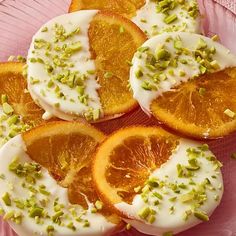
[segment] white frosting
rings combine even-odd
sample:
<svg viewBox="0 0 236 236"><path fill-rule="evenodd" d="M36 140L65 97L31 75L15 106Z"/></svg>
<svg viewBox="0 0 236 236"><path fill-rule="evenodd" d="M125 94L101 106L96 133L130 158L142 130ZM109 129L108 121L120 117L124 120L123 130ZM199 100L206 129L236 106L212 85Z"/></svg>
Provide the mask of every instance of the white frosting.
<svg viewBox="0 0 236 236"><path fill-rule="evenodd" d="M188 12L185 10L181 9L182 4L178 6L174 9L169 11L170 15L172 14L176 14L178 18L179 19L170 24L166 24L164 21L165 15L162 13L157 13L156 9L156 5L157 5L155 1L147 0L146 0L146 4L140 9L136 12L136 16L132 18L132 21L142 29L148 36L148 37L152 37L160 33L166 32L179 31L198 33L200 33L200 21L199 16L195 19L189 16ZM189 4L192 4L197 2L194 0L188 0ZM174 31L173 27L175 26L177 27Z"/></svg>
<svg viewBox="0 0 236 236"><path fill-rule="evenodd" d="M47 236L46 229L48 225L53 225L55 229L55 233L52 235L59 236L71 236L75 235L88 236L93 236L104 235L115 227L115 225L107 221L105 217L98 213L91 213L90 211L94 204L90 204L89 208L82 217L82 219L87 219L90 223L90 227L83 227L83 222L78 222L75 220L62 219L66 226L72 220L77 230L74 231L64 226L64 227L54 223L49 219L44 219L44 225L36 224L34 218L29 217L28 214L27 209L21 210L16 207L14 203L10 206L6 206L1 198L6 192L10 193L11 199L23 199L29 198L29 190L22 187L23 177L22 179L16 176L13 172L9 171L8 167L14 158L18 157L20 163L32 162L25 151L25 144L20 134L3 146L0 152L0 158L1 162L0 169L0 173L5 175L5 179L0 181L1 185L0 192L0 202L2 207L6 213L13 210L17 212L21 211L24 217L21 224L18 225L10 221L9 222L12 228L21 236L29 236L36 235ZM51 177L46 169L42 168L43 177L37 180L34 188L38 189L41 184L45 185L47 190L49 190L51 194L47 197L49 201L46 209L50 215L54 215L53 204L55 199L59 198L58 202L65 205L62 211L71 215L69 209L74 208L79 216L84 210L80 205L71 205L68 200L67 189L60 187L52 177ZM46 197L41 194L37 194L37 198L42 199Z"/></svg>
<svg viewBox="0 0 236 236"><path fill-rule="evenodd" d="M130 72L130 81L131 87L133 91L133 95L145 112L150 113L150 106L153 100L162 95L164 92L169 91L181 83L186 82L190 79L200 74L199 68L200 64L197 62L192 54L188 55L183 54L179 56L179 60L184 59L188 61L188 64L183 64L179 62L177 68L169 66L163 71L159 71L168 76L166 80L159 82L157 90L146 90L142 88L142 82L147 81L153 83L151 78L147 76L148 73L153 74L146 68L145 63L146 56L144 52L140 58L140 52L136 52L132 61L133 65ZM165 33L152 38L145 42L141 47L149 47L151 52L155 55L156 48L164 44L166 49L171 53L172 57L176 55L173 41L167 42L165 41L170 37L175 38L178 36L181 38L183 46L191 51L195 50L197 45L200 38L204 40L207 44L209 48L215 47L216 52L213 56L213 60L216 60L219 66L218 70L222 70L226 68L236 66L236 55L231 54L229 50L220 44L214 41L209 38L196 34L183 32L175 32L173 33ZM140 78L136 78L135 72L141 67L144 75ZM174 71L174 75L170 75L167 71L171 69ZM178 72L183 71L185 72L185 76L180 76Z"/></svg>
<svg viewBox="0 0 236 236"><path fill-rule="evenodd" d="M202 222L193 215L191 215L186 221L182 218L185 211L190 209L191 202L182 203L178 198L183 194L185 194L195 187L196 189L196 185L189 185L189 178L182 178L178 177L176 165L179 164L184 165L188 165L188 159L186 155L186 150L189 148L195 148L199 147L199 143L188 140L182 139L176 151L171 156L169 160L158 169L151 174L150 178L156 178L160 181L166 181L179 184L183 183L188 186L187 189L181 189L181 193L178 194L166 187L159 187L158 190L152 190L149 194L149 202L145 203L142 198L140 193L135 196L131 205L124 202L116 204L115 207L126 214L130 219L123 219L128 223L129 223L139 231L147 234L159 236L166 232L178 233L196 225ZM211 184L216 190L206 189L207 200L200 208L200 210L206 212L209 217L220 202L223 192L223 184L222 175L220 169L215 170L214 163L209 161L203 156L197 158L199 162L200 169L195 174L192 179L195 183L199 184L207 178L210 180ZM139 210L147 206L151 206L156 212L156 219L153 224L150 224L141 219L138 215ZM157 199L151 195L156 191L161 194L163 198L158 206L154 206L153 202ZM208 156L213 156L212 152L206 150L205 155ZM173 197L177 197L177 201L172 202L168 200ZM174 211L172 215L170 212L170 208L174 205ZM218 201L215 200L215 196L218 196ZM217 176L214 178L211 176Z"/></svg>
<svg viewBox="0 0 236 236"><path fill-rule="evenodd" d="M100 100L97 91L100 86L96 80L96 74L90 74L86 71L95 71L95 65L94 60L91 59L91 55L89 49L88 28L92 19L96 14L98 10L91 10L87 11L81 11L56 17L41 27L39 31L34 35L28 54L27 62L28 66L28 85L30 93L35 101L46 111L45 119L49 119L53 115L66 120L73 120L87 112L91 109L102 111ZM76 52L68 59L69 63L73 63L75 65L67 68L72 72L78 71L81 75L85 74L87 78L85 82L85 94L89 95L88 105L84 105L78 98L78 93L75 88L70 88L68 85L60 83L59 81L54 81L57 86L59 87L61 92L65 95L66 99L58 98L54 92L55 86L49 89L47 85L52 76L53 75L48 74L44 64L38 62L34 63L29 60L32 58L40 58L52 64L52 59L51 59L45 55L46 50L45 48L37 49L34 48L34 40L41 39L51 43L52 48L56 45L53 41L55 35L54 28L55 24L62 25L66 31L66 33L70 33L80 27L80 32L75 34L64 41L58 43L58 45L71 44L76 42L80 42L82 46L81 50ZM63 72L64 68L58 67L52 72L56 75ZM47 50L53 55L60 55L61 52L57 52L54 50ZM40 81L34 84L31 83L31 77ZM46 28L46 33L41 31ZM59 107L54 106L59 103Z"/></svg>

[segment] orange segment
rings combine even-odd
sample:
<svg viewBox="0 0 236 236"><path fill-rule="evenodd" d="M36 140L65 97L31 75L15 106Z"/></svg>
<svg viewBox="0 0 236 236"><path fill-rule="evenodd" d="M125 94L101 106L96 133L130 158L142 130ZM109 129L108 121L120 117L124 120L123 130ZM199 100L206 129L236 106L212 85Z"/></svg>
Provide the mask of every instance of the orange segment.
<svg viewBox="0 0 236 236"><path fill-rule="evenodd" d="M109 10L122 15L126 17L130 18L136 15L136 11L142 7L145 3L147 1L143 0L98 0L94 1L88 0L72 0L69 10L69 12L72 12L80 10L98 9L99 10Z"/></svg>
<svg viewBox="0 0 236 236"><path fill-rule="evenodd" d="M131 203L135 194L134 188L140 186L142 187L152 172L168 160L172 152L178 144L178 138L175 136L157 127L131 127L118 131L110 136L99 148L95 156L92 172L96 187L101 198L101 199L115 211L118 210L112 205L124 201L128 203Z"/></svg>
<svg viewBox="0 0 236 236"><path fill-rule="evenodd" d="M43 110L36 105L32 99L29 93L25 91L27 87L27 83L25 79L22 74L24 65L22 63L10 62L0 63L0 95L6 94L8 98L8 102L13 108L15 114L21 116L24 123L35 126L43 122L42 118Z"/></svg>
<svg viewBox="0 0 236 236"><path fill-rule="evenodd" d="M210 74L203 75L193 80L191 80L178 86L169 92L164 93L163 96L159 97L152 103L151 108L153 115L159 120L171 128L188 136L199 138L214 138L226 135L236 130L236 115L231 117L224 113L228 109L233 112L236 112L236 68L234 68Z"/></svg>
<svg viewBox="0 0 236 236"><path fill-rule="evenodd" d="M95 61L96 69L97 69L98 81L101 86L98 92L105 116L112 116L112 115L125 113L133 109L137 104L132 95L128 87L130 65L128 64L132 59L134 54L146 39L146 37L142 31L134 24L130 21L118 15L112 14L108 12L100 12L92 19L94 20L90 23L89 34L90 48L92 57Z"/></svg>
<svg viewBox="0 0 236 236"><path fill-rule="evenodd" d="M93 188L93 183L91 171L91 166L93 155L99 143L103 142L105 135L90 125L77 122L70 122L58 121L47 123L46 125L40 126L27 132L22 135L27 149L27 153L31 159L35 161L47 169L50 173L58 182L61 185L68 188L68 195L69 199L72 204L78 204L82 206L88 210L88 206L85 195L90 202L94 203L99 199ZM113 222L118 219L105 210L103 210L105 215L112 216Z"/></svg>

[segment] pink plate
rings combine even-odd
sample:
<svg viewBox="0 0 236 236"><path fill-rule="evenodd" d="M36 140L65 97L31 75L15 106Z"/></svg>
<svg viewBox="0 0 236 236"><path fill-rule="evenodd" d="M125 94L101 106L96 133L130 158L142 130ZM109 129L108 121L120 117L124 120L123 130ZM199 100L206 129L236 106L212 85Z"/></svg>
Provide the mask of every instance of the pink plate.
<svg viewBox="0 0 236 236"><path fill-rule="evenodd" d="M32 36L42 24L46 22L53 17L67 12L71 0L0 0L0 61L5 61L11 55L22 55L26 56L27 52ZM214 141L208 142L211 148L224 165L223 172L225 187L225 193L221 204L213 214L209 222L200 224L192 229L178 235L181 236L236 236L236 191L234 191L234 185L236 188L236 161L230 158L231 154L236 152L236 133L228 137ZM218 4L210 0L199 0L200 8L203 16L203 30L206 35L210 36L215 34L219 35L222 43L236 53L236 0L216 0ZM96 126L106 133L110 133L118 128L135 124L141 124L152 125L157 124L154 119L150 119L140 110L135 110L137 111L115 120L109 121L109 126L106 124L97 124ZM0 219L0 236L17 236L7 224ZM115 236L145 236L132 229Z"/></svg>

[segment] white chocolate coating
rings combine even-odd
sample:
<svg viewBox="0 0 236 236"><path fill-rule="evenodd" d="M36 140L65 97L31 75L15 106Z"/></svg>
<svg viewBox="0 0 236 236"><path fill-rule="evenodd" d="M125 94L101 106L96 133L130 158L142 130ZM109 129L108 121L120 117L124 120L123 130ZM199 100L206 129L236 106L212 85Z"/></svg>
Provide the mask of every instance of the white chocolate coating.
<svg viewBox="0 0 236 236"><path fill-rule="evenodd" d="M89 73L89 71L95 71L95 67L94 60L91 59L91 55L89 49L88 29L91 21L98 11L96 10L90 10L88 11L82 11L59 16L51 20L40 28L40 30L34 35L28 54L27 62L28 66L28 87L31 95L37 104L38 103L47 113L42 117L45 119L49 119L52 115L67 120L72 120L82 116L91 110L99 111L102 116L102 110L99 97L97 91L100 86L97 81L95 73ZM79 95L81 97L75 87L71 87L67 84L51 78L68 71L71 73L76 72L82 79L84 90L84 95L88 96L86 104L80 101ZM55 66L54 62L55 56L62 56L63 50L59 49L59 52L55 50L56 45L62 48L66 45L68 47L74 43L80 42L82 48L72 53L66 61L67 66L63 67ZM64 40L57 42L54 41L55 35L55 25L63 26L65 34L69 34L78 29L80 29L78 33L73 34ZM51 44L50 48L45 47L39 48L35 48L35 40L43 40ZM48 73L44 64L52 65L54 69L52 73ZM63 96L59 98L55 92L56 86ZM32 58L34 59L41 58L45 63L37 62L32 62ZM49 88L48 82L52 79L55 84ZM32 82L32 78L38 82ZM45 55L49 52L50 56Z"/></svg>
<svg viewBox="0 0 236 236"><path fill-rule="evenodd" d="M5 179L0 180L1 185L0 192L0 202L2 207L6 213L12 211L21 212L23 215L22 223L18 225L10 221L8 222L18 235L23 236L31 236L35 235L48 236L46 229L48 225L53 225L55 229L54 236L73 236L73 235L90 236L106 235L110 231L114 229L115 225L107 221L105 217L98 213L91 213L91 209L95 206L89 202L89 210L84 210L81 206L69 204L67 193L67 189L58 185L55 180L51 177L46 169L42 167L42 176L33 187L37 190L40 185L45 185L47 190L50 191L50 195L46 196L39 193L36 195L38 200L48 198L47 206L45 209L50 216L55 214L54 207L53 205L56 198L58 198L58 202L64 205L63 211L65 216L67 213L71 219L63 218L62 222L66 225L64 226L53 223L51 219L43 218L44 224L37 224L34 218L29 217L28 209L19 210L13 202L13 199L28 199L30 195L29 189L22 187L22 183L24 179L19 177L8 169L9 165L15 157L18 157L19 162L23 164L26 163L33 163L25 151L25 145L21 135L18 135L3 146L0 152L0 158L1 162L0 169L0 173L5 175ZM7 191L10 195L12 200L12 206L6 206L1 198ZM84 212L81 217L82 221L78 222L71 216L70 209L75 209L78 216ZM76 229L75 231L65 226L72 221ZM85 220L89 220L90 226L88 227L83 227Z"/></svg>
<svg viewBox="0 0 236 236"><path fill-rule="evenodd" d="M179 31L196 33L200 33L200 17L195 18L191 17L185 9L182 9L182 5L179 5L174 9L169 12L170 16L172 14L176 14L178 18L177 20L170 24L167 24L164 22L165 16L163 13L157 13L156 7L157 5L154 1L148 0L146 0L146 4L140 9L137 11L136 16L132 18L132 21L142 29L147 35L150 38L158 34L165 32ZM196 0L188 0L189 5L191 5L196 4Z"/></svg>
<svg viewBox="0 0 236 236"><path fill-rule="evenodd" d="M177 185L184 184L186 188L179 188L180 192L175 192L166 185L163 187L153 188L148 194L148 202L145 203L140 193L134 197L132 204L130 205L124 202L116 204L115 207L126 214L130 219L123 219L128 223L129 223L139 231L147 234L159 236L167 232L171 232L174 234L182 232L202 222L192 214L186 220L182 219L186 211L192 209L193 205L193 201L182 202L181 197L193 189L197 189L199 184L203 182L207 177L210 181L210 186L206 187L205 193L207 200L197 209L205 212L209 217L220 203L223 193L223 184L222 175L220 169L215 170L215 163L206 159L206 157L213 155L211 151L205 151L204 154L197 158L200 168L198 171L194 171L194 175L191 179L191 181L195 183L194 185L188 184L190 183L190 178L179 177L176 166L177 164L188 165L188 158L185 151L189 148L196 148L200 146L198 142L182 139L176 150L174 151L169 160L158 169L151 174L150 179L155 178L159 182L163 181L169 183L173 183ZM138 212L144 207L149 207L157 212L154 215L156 219L153 223L149 223L139 217ZM162 199L158 199L153 194L155 191L162 195ZM177 199L174 201L169 201L173 197ZM174 207L173 212L171 212L171 207ZM157 199L159 204L155 205Z"/></svg>
<svg viewBox="0 0 236 236"><path fill-rule="evenodd" d="M161 46L164 45L166 49L170 52L172 58L178 56L179 60L186 60L189 64L183 64L179 62L177 67L169 66L163 71L158 71L166 76L166 79L157 84L157 90L146 90L142 88L142 84L145 80L149 83L154 84L152 78L148 77L147 74L154 75L157 71L153 72L146 68L145 61L147 57L144 53L136 52L132 61L133 65L130 72L130 81L131 87L133 91L134 97L146 113L151 114L150 108L151 102L160 96L165 92L170 91L175 87L184 82L186 82L190 79L198 76L201 74L199 69L200 63L196 61L194 57L192 52L194 51L198 43L199 39L203 39L206 43L209 48L213 47L217 50L213 56L212 54L213 59L217 62L219 67L216 71L223 70L223 69L236 66L236 56L232 54L229 50L220 44L214 41L209 38L196 34L183 32L175 32L173 33L165 33L152 38L145 42L142 47L148 47L153 54L155 54L156 49ZM165 41L170 38L175 39L176 37L180 37L184 48L187 48L191 53L190 55L177 55L174 46L173 40L167 42ZM135 74L138 69L142 68L144 76L137 78ZM184 76L180 76L180 71L186 72ZM173 75L169 75L168 70L173 70Z"/></svg>

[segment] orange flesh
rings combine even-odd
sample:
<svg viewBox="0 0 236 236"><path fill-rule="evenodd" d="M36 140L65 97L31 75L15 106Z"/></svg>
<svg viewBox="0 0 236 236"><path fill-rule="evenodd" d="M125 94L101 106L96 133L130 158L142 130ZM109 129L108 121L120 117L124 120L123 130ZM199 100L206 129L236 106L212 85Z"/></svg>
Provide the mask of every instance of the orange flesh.
<svg viewBox="0 0 236 236"><path fill-rule="evenodd" d="M114 205L124 201L130 204L136 194L134 188L139 187L143 187L150 174L168 160L172 153L178 145L178 137L174 136L158 127L143 127L139 126L137 127L131 127L120 130L111 135L101 144L96 153L92 170L93 178L94 179L96 188L100 197L104 202L108 206L115 212L123 217L128 217L122 214L125 214L117 210Z"/></svg>
<svg viewBox="0 0 236 236"><path fill-rule="evenodd" d="M156 118L170 127L189 136L200 138L206 137L208 132L208 138L214 138L226 135L236 130L236 117L232 118L223 113L227 108L235 112L236 112L236 68L231 69L227 69L224 71L204 75L198 78L189 81L178 86L174 90L165 93L154 101L151 106L151 110ZM199 88L204 88L205 92L202 96L199 92Z"/></svg>
<svg viewBox="0 0 236 236"><path fill-rule="evenodd" d="M127 61L131 61L138 47L140 47L146 39L146 37L142 31L130 21L120 16L106 12L100 12L95 16L90 24L89 33L90 48L92 57L95 61L96 69L97 67L98 82L101 86L98 91L103 110L105 116L112 116L112 115L125 113L131 110L137 106L137 102L133 98L133 96L128 87L130 65L129 67ZM120 34L120 27L123 27L124 32ZM107 72L111 74L111 75L108 79L106 75Z"/></svg>
<svg viewBox="0 0 236 236"><path fill-rule="evenodd" d="M91 202L98 200L96 193L92 191L91 164L92 158L97 146L104 138L103 134L91 126L75 122L62 122L51 122L46 125L38 127L23 134L23 138L27 148L27 153L31 159L38 163L48 170L53 177L63 186L69 188L68 194L70 202L79 204L85 208L88 208L87 203L84 197L81 193L85 194Z"/></svg>
<svg viewBox="0 0 236 236"><path fill-rule="evenodd" d="M162 139L156 136L142 137L136 136L130 137L123 141L123 143L116 147L112 152L110 156L110 164L107 168L106 175L106 179L112 187L123 189L117 193L122 196L123 200L126 202L131 203L135 194L134 188L139 186L143 186L145 182L153 171L159 167L168 160L170 156L172 151L176 144L173 140L166 144L166 139Z"/></svg>
<svg viewBox="0 0 236 236"><path fill-rule="evenodd" d="M98 9L99 10L108 10L122 15L126 17L131 18L136 15L136 11L145 5L146 0L98 0L94 1L88 0L72 0L69 10L69 12L72 12L80 10Z"/></svg>
<svg viewBox="0 0 236 236"><path fill-rule="evenodd" d="M25 79L22 74L23 68L23 64L19 63L7 62L9 63L0 63L0 95L6 94L8 98L8 103L13 107L15 115L20 115L22 118L24 123L35 126L43 122L42 117L44 111L34 103L29 93L24 91L27 87L27 83Z"/></svg>

